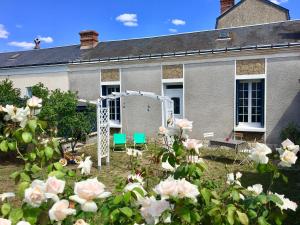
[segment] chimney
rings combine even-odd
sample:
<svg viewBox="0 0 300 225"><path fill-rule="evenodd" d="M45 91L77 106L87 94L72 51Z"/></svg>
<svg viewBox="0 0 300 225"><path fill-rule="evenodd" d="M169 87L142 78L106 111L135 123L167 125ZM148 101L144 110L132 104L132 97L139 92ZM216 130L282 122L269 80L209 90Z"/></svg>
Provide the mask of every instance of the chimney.
<svg viewBox="0 0 300 225"><path fill-rule="evenodd" d="M80 42L81 46L80 49L88 49L96 47L98 44L98 35L99 35L96 31L92 30L84 30L86 31L82 31L78 34L80 34Z"/></svg>
<svg viewBox="0 0 300 225"><path fill-rule="evenodd" d="M41 42L39 38L35 38L34 41L35 44L34 49L40 49L40 44Z"/></svg>
<svg viewBox="0 0 300 225"><path fill-rule="evenodd" d="M222 14L224 13L232 7L234 6L235 2L234 0L220 0L221 6L221 14Z"/></svg>

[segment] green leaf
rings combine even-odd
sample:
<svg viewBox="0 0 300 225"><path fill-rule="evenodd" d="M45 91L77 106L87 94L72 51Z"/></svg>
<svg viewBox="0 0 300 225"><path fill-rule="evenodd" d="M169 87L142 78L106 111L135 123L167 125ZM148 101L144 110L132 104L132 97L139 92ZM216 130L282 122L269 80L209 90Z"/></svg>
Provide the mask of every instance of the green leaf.
<svg viewBox="0 0 300 225"><path fill-rule="evenodd" d="M228 219L229 224L233 225L234 224L234 220L235 216L234 216L236 209L234 206L229 206L227 210L228 212L227 217L227 221Z"/></svg>
<svg viewBox="0 0 300 225"><path fill-rule="evenodd" d="M4 152L7 152L8 148L8 144L7 140L3 140L0 144L0 150Z"/></svg>
<svg viewBox="0 0 300 225"><path fill-rule="evenodd" d="M70 177L74 177L76 174L76 172L72 170L69 170L68 173L69 178Z"/></svg>
<svg viewBox="0 0 300 225"><path fill-rule="evenodd" d="M31 182L29 181L31 181L30 177L25 173L23 171L20 175L21 177L21 181Z"/></svg>
<svg viewBox="0 0 300 225"><path fill-rule="evenodd" d="M53 164L55 168L56 169L60 171L63 170L63 167L61 163L57 162Z"/></svg>
<svg viewBox="0 0 300 225"><path fill-rule="evenodd" d="M133 213L131 209L128 207L125 207L118 209L129 218L131 217Z"/></svg>
<svg viewBox="0 0 300 225"><path fill-rule="evenodd" d="M20 172L18 171L16 171L10 175L10 178L15 179L20 175Z"/></svg>
<svg viewBox="0 0 300 225"><path fill-rule="evenodd" d="M1 211L3 215L4 216L8 215L11 209L11 208L10 204L6 203L4 203L1 208Z"/></svg>
<svg viewBox="0 0 300 225"><path fill-rule="evenodd" d="M189 210L185 208L184 207L181 211L181 215L184 221L187 221L185 222L190 223L191 221L191 219L190 210Z"/></svg>
<svg viewBox="0 0 300 225"><path fill-rule="evenodd" d="M264 195L259 195L257 198L259 202L261 202L263 204L267 204L267 197Z"/></svg>
<svg viewBox="0 0 300 225"><path fill-rule="evenodd" d="M232 196L234 201L239 201L240 199L240 195L238 191L234 190L232 192Z"/></svg>
<svg viewBox="0 0 300 225"><path fill-rule="evenodd" d="M37 121L35 120L30 120L28 123L28 125L31 131L34 132L35 132L35 131L37 127Z"/></svg>
<svg viewBox="0 0 300 225"><path fill-rule="evenodd" d="M61 179L65 177L65 173L64 173L61 171L53 171L47 175L49 176L52 177L50 176L55 176L56 178Z"/></svg>
<svg viewBox="0 0 300 225"><path fill-rule="evenodd" d="M211 194L209 190L205 188L202 188L200 192L204 200L206 205L207 205L211 202L210 201Z"/></svg>
<svg viewBox="0 0 300 225"><path fill-rule="evenodd" d="M261 225L270 225L265 219L265 218L261 216L261 217L258 218L258 224Z"/></svg>
<svg viewBox="0 0 300 225"><path fill-rule="evenodd" d="M124 200L126 204L128 204L131 198L131 192L126 192L123 197Z"/></svg>
<svg viewBox="0 0 300 225"><path fill-rule="evenodd" d="M119 195L115 197L113 201L114 204L117 205L122 201L123 197L122 195Z"/></svg>
<svg viewBox="0 0 300 225"><path fill-rule="evenodd" d="M23 198L25 189L29 187L30 183L28 182L23 182L19 184L17 189L17 193L19 196L19 197Z"/></svg>
<svg viewBox="0 0 300 225"><path fill-rule="evenodd" d="M280 205L283 205L283 201L276 195L272 194L271 195L267 195L269 196L267 197L269 201L271 201Z"/></svg>
<svg viewBox="0 0 300 225"><path fill-rule="evenodd" d="M10 142L9 141L8 146L11 151L15 151L17 147L17 143L14 141L15 142Z"/></svg>
<svg viewBox="0 0 300 225"><path fill-rule="evenodd" d="M54 152L52 148L48 147L47 147L44 149L45 155L48 160L52 158Z"/></svg>
<svg viewBox="0 0 300 225"><path fill-rule="evenodd" d="M32 134L28 132L23 132L22 134L22 138L24 142L28 144L29 143L32 141Z"/></svg>
<svg viewBox="0 0 300 225"><path fill-rule="evenodd" d="M29 156L31 161L35 161L36 157L36 153L32 152L29 154Z"/></svg>
<svg viewBox="0 0 300 225"><path fill-rule="evenodd" d="M35 174L41 171L41 168L39 167L35 164L34 164L31 169L31 171Z"/></svg>
<svg viewBox="0 0 300 225"><path fill-rule="evenodd" d="M14 224L18 222L18 221L22 219L23 215L23 213L22 209L18 208L13 208L15 209L12 209L10 213L9 218L12 222Z"/></svg>
<svg viewBox="0 0 300 225"><path fill-rule="evenodd" d="M257 213L253 210L250 209L248 212L248 214L251 220L252 219L253 219L257 217Z"/></svg>
<svg viewBox="0 0 300 225"><path fill-rule="evenodd" d="M241 212L237 210L238 211L236 211L240 222L244 225L248 225L249 224L249 220L247 215L246 214Z"/></svg>

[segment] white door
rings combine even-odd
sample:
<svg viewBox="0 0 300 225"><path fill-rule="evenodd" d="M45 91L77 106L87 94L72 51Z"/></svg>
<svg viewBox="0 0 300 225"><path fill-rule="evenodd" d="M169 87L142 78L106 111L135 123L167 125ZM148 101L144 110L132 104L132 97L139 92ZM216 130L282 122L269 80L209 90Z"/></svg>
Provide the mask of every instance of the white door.
<svg viewBox="0 0 300 225"><path fill-rule="evenodd" d="M177 85L166 84L164 87L164 95L169 97L173 100L174 104L174 117L180 119L184 118L183 117L183 87L180 83L180 85L176 84Z"/></svg>

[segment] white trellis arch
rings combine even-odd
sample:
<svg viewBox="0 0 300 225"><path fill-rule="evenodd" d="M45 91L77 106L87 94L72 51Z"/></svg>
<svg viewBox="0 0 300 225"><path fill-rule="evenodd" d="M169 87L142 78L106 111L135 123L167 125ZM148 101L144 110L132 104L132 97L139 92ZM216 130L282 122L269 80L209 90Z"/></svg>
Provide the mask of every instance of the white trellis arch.
<svg viewBox="0 0 300 225"><path fill-rule="evenodd" d="M173 101L167 96L161 96L151 92L135 91L126 90L125 92L114 92L110 95L106 96L101 96L97 103L97 137L98 145L97 149L98 153L98 167L101 168L101 162L102 158L106 158L106 163L109 164L110 158L109 152L110 148L110 132L109 105L109 101L112 100L123 97L132 96L139 96L152 98L157 100L162 103L163 118L163 124L165 127L173 125L174 118L173 105ZM107 100L106 107L103 107L103 100Z"/></svg>

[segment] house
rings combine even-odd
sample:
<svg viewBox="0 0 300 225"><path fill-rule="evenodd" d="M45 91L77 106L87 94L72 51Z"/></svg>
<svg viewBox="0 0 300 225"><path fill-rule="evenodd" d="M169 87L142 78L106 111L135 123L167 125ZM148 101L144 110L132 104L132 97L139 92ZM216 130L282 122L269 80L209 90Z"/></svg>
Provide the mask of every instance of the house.
<svg viewBox="0 0 300 225"><path fill-rule="evenodd" d="M234 132L243 132L246 139L264 140L271 144L280 142L280 131L291 122L300 123L300 20L290 20L289 11L267 0L243 0L236 4L231 0L220 0L221 13L216 22L216 29L205 31L155 37L104 42L98 39L98 33L94 31L80 31L80 45L76 45L45 49L36 49L28 51L0 53L0 79L11 78L17 87L21 88L23 94L30 93L30 87L38 82L42 82L51 89L59 88L63 90L78 91L79 99L96 100L99 96L126 90L140 90L168 96L173 99L175 117L188 119L194 121L193 138L202 138L203 132L214 132L216 137L229 137ZM157 100L134 96L123 98L110 102L110 111L111 127L130 134L138 131L145 132L150 136L155 136L158 128L162 123L162 106Z"/></svg>

